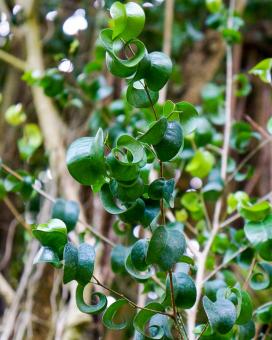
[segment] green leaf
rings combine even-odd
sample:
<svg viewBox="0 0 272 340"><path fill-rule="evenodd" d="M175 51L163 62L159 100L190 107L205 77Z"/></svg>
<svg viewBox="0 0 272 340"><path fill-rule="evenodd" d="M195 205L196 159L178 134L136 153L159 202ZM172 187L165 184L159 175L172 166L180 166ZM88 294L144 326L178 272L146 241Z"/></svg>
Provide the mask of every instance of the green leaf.
<svg viewBox="0 0 272 340"><path fill-rule="evenodd" d="M5 114L5 118L6 122L13 126L17 126L20 125L26 121L26 115L23 109L23 107L21 103L18 103L18 104L10 106L6 111Z"/></svg>
<svg viewBox="0 0 272 340"><path fill-rule="evenodd" d="M184 194L181 199L181 202L184 207L191 212L197 212L202 211L203 207L202 203L201 198L198 192L190 191Z"/></svg>
<svg viewBox="0 0 272 340"><path fill-rule="evenodd" d="M270 324L272 321L272 302L269 302L262 305L255 310L255 313L257 317L257 319L260 323L265 324Z"/></svg>
<svg viewBox="0 0 272 340"><path fill-rule="evenodd" d="M261 270L258 271L253 274L250 280L250 287L256 291L263 290L270 288L272 285L272 265L268 263L264 262L260 262L262 263L258 263L258 266Z"/></svg>
<svg viewBox="0 0 272 340"><path fill-rule="evenodd" d="M78 251L76 247L70 242L68 242L65 246L63 255L64 261L64 268L63 283L65 284L71 281L76 279L77 270L78 262Z"/></svg>
<svg viewBox="0 0 272 340"><path fill-rule="evenodd" d="M143 159L145 155L144 149L143 148L140 142L138 141L133 137L129 135L123 134L117 140L116 145L117 143L117 148L122 151L126 151L124 152L125 156L118 160L123 163L136 164L140 163ZM129 152L130 159L128 156L127 156L127 152Z"/></svg>
<svg viewBox="0 0 272 340"><path fill-rule="evenodd" d="M23 129L23 136L22 138L18 140L18 146L20 154L23 160L25 160L32 156L32 155L41 145L43 140L42 135L40 129L37 124L26 124Z"/></svg>
<svg viewBox="0 0 272 340"><path fill-rule="evenodd" d="M4 183L4 181L0 179L0 200L4 198L6 195L6 191ZM1 160L0 162L0 169L1 167Z"/></svg>
<svg viewBox="0 0 272 340"><path fill-rule="evenodd" d="M122 245L117 245L112 249L111 254L111 266L114 273L117 273L122 274L126 273L125 263L128 253L128 248Z"/></svg>
<svg viewBox="0 0 272 340"><path fill-rule="evenodd" d="M76 291L76 303L78 308L82 313L91 314L98 314L100 313L106 308L107 304L107 299L105 295L99 292L96 292L92 294L92 298L96 297L99 298L99 302L97 304L93 305L89 305L85 303L83 295L85 286L78 284Z"/></svg>
<svg viewBox="0 0 272 340"><path fill-rule="evenodd" d="M163 108L163 114L166 118L167 117L174 111L175 107L175 103L170 100L168 100L164 103Z"/></svg>
<svg viewBox="0 0 272 340"><path fill-rule="evenodd" d="M158 92L150 91L148 91L149 95L148 95L142 82L141 81L137 81L128 86L126 97L129 104L137 108L147 108L151 106L151 102L153 106L158 100L159 96ZM150 100L149 98L150 95Z"/></svg>
<svg viewBox="0 0 272 340"><path fill-rule="evenodd" d="M124 202L130 202L134 201L138 198L143 195L144 191L144 183L141 177L139 176L135 181L131 182L116 182L116 194L119 199Z"/></svg>
<svg viewBox="0 0 272 340"><path fill-rule="evenodd" d="M249 73L259 77L263 82L267 83L271 83L271 76L272 62L272 58L268 58L263 60L253 67L249 72Z"/></svg>
<svg viewBox="0 0 272 340"><path fill-rule="evenodd" d="M128 326L128 322L126 321L121 323L117 323L113 322L113 320L117 313L124 305L128 304L127 300L123 299L119 299L110 305L104 313L102 319L104 324L108 329L115 330L121 330L127 327Z"/></svg>
<svg viewBox="0 0 272 340"><path fill-rule="evenodd" d="M57 253L49 247L41 247L37 254L36 255L33 261L33 264L42 263L48 263L55 267L56 268L61 268L62 266L62 265L59 258Z"/></svg>
<svg viewBox="0 0 272 340"><path fill-rule="evenodd" d="M255 222L253 221L248 221L245 223L244 230L247 238L252 244L256 246L265 242L272 239L272 214L270 214L262 221Z"/></svg>
<svg viewBox="0 0 272 340"><path fill-rule="evenodd" d="M184 237L182 232L172 227L164 226L158 226L154 232L150 241L147 254L147 264L157 264L162 270L166 271L171 269L175 263L177 263L184 252L186 246Z"/></svg>
<svg viewBox="0 0 272 340"><path fill-rule="evenodd" d="M172 198L173 193L174 191L175 181L174 179L166 180L163 178L159 178L152 182L149 186L148 190L148 194L150 198L156 200L165 199L165 200L168 204Z"/></svg>
<svg viewBox="0 0 272 340"><path fill-rule="evenodd" d="M163 137L159 143L154 146L154 148L159 159L164 162L169 161L176 156L181 149L182 149L184 141L182 129L179 123L175 121L171 122L168 122L167 128Z"/></svg>
<svg viewBox="0 0 272 340"><path fill-rule="evenodd" d="M137 270L142 271L146 270L147 266L146 259L147 255L148 245L149 243L147 239L141 239L134 243L134 244L131 250L131 261L134 266Z"/></svg>
<svg viewBox="0 0 272 340"><path fill-rule="evenodd" d="M228 214L230 214L235 211L239 203L244 202L245 202L249 201L249 197L248 194L242 191L237 191L237 192L229 194L227 198L227 203L228 207L227 210Z"/></svg>
<svg viewBox="0 0 272 340"><path fill-rule="evenodd" d="M70 145L67 152L66 161L68 169L71 175L80 183L84 185L101 185L104 183L105 169L104 146L103 136L103 132L100 127L95 137L83 137L76 140Z"/></svg>
<svg viewBox="0 0 272 340"><path fill-rule="evenodd" d="M126 78L131 76L136 72L137 68L136 66L130 67L124 65L121 61L114 57L108 52L106 52L106 64L109 71L115 76L122 78Z"/></svg>
<svg viewBox="0 0 272 340"><path fill-rule="evenodd" d="M57 218L63 221L66 225L68 232L69 232L74 229L78 220L79 216L79 205L77 202L73 201L69 201L62 199L57 199L53 206L52 211L52 218Z"/></svg>
<svg viewBox="0 0 272 340"><path fill-rule="evenodd" d="M253 321L251 319L249 322L245 324L240 326L239 329L239 340L244 340L253 339L255 335L256 331L255 329L255 325Z"/></svg>
<svg viewBox="0 0 272 340"><path fill-rule="evenodd" d="M190 276L185 273L182 272L172 273L173 280L174 294L176 306L183 309L188 309L192 307L195 303L196 299L196 289L195 284ZM171 305L171 298L170 283L169 276L167 277L166 286L166 301L168 305Z"/></svg>
<svg viewBox="0 0 272 340"><path fill-rule="evenodd" d="M179 119L185 136L186 135L190 134L197 128L198 124L198 112L194 106L191 103L184 101L176 103L175 111L176 110L179 114Z"/></svg>
<svg viewBox="0 0 272 340"><path fill-rule="evenodd" d="M65 225L64 222L58 219L51 219L47 223L43 224L35 225L32 226L32 232L34 237L44 246L46 246L52 248L58 255L60 259L61 259L63 255L63 251L64 247L67 242L67 230Z"/></svg>
<svg viewBox="0 0 272 340"><path fill-rule="evenodd" d="M236 318L236 310L234 304L229 300L220 298L216 302L212 302L207 296L203 296L203 306L208 318L210 324L213 330L221 334L225 334L229 332L235 324Z"/></svg>
<svg viewBox="0 0 272 340"><path fill-rule="evenodd" d="M86 285L91 279L93 274L95 258L95 252L94 247L86 243L81 243L78 248L78 261L76 277L77 282L82 285Z"/></svg>
<svg viewBox="0 0 272 340"><path fill-rule="evenodd" d="M153 91L159 91L167 82L172 72L172 64L171 60L165 53L159 52L153 52L149 54L151 62L151 65L149 70L145 77L146 83L149 89Z"/></svg>
<svg viewBox="0 0 272 340"><path fill-rule="evenodd" d="M132 262L131 258L131 254L128 254L128 255L125 262L125 266L127 273L129 273L132 277L141 282L143 282L148 279L152 277L154 275L154 271L152 267L146 267L143 272L137 269Z"/></svg>
<svg viewBox="0 0 272 340"><path fill-rule="evenodd" d="M119 154L120 154L118 150L115 152L115 150L111 150L115 153L111 153L107 156L106 161L111 177L112 177L118 181L126 182L135 181L139 174L139 165L137 164L121 162L118 158Z"/></svg>
<svg viewBox="0 0 272 340"><path fill-rule="evenodd" d="M109 184L105 183L101 189L100 196L100 198L105 209L105 210L111 214L118 214L120 219L127 223L135 223L141 219L144 213L145 205L144 201L143 200L139 198L134 202L126 209L119 208L115 202L112 192L111 192Z"/></svg>
<svg viewBox="0 0 272 340"><path fill-rule="evenodd" d="M222 0L206 0L206 6L208 10L212 13L216 13L220 11L223 6L223 4Z"/></svg>
<svg viewBox="0 0 272 340"><path fill-rule="evenodd" d="M157 121L153 122L149 127L147 131L142 135L138 137L138 141L139 140L144 143L150 144L151 145L155 145L159 143L163 137L166 131L167 127L167 120L164 116Z"/></svg>
<svg viewBox="0 0 272 340"><path fill-rule="evenodd" d="M241 216L250 221L255 222L262 221L269 213L271 209L269 202L265 201L256 203L252 205L250 202L246 201L242 201L238 206L238 212L239 212Z"/></svg>
<svg viewBox="0 0 272 340"><path fill-rule="evenodd" d="M144 200L145 204L145 208L144 213L140 220L141 224L145 227L147 227L156 220L160 212L160 205L159 201L155 201L150 199L146 199Z"/></svg>
<svg viewBox="0 0 272 340"><path fill-rule="evenodd" d="M271 116L267 123L267 129L270 135L272 135L272 118Z"/></svg>
<svg viewBox="0 0 272 340"><path fill-rule="evenodd" d="M243 325L247 323L251 320L253 312L253 306L250 295L249 295L247 291L243 290L239 288L235 287L230 290L236 295L238 301L237 310L237 315L236 324Z"/></svg>
<svg viewBox="0 0 272 340"><path fill-rule="evenodd" d="M145 330L147 324L153 316L157 314L158 313L148 310L140 310L136 315L133 321L133 325L136 330L140 333L146 337L146 339L162 339L164 335L164 331L162 327L161 326L157 326L157 334L152 336L152 335L147 334ZM155 311L162 312L164 311L164 307L160 304L156 302L151 302L144 307ZM152 327L156 328L153 324Z"/></svg>
<svg viewBox="0 0 272 340"><path fill-rule="evenodd" d="M186 171L190 173L191 176L196 177L203 178L205 177L209 174L213 167L215 162L214 156L208 151L197 150L194 155L193 157L187 165L185 169Z"/></svg>
<svg viewBox="0 0 272 340"><path fill-rule="evenodd" d="M236 83L236 90L235 95L238 97L242 97L247 96L250 92L252 87L247 76L243 74L238 74L234 76L234 80Z"/></svg>
<svg viewBox="0 0 272 340"><path fill-rule="evenodd" d="M113 20L112 19L113 27L113 31L112 38L114 39L124 31L126 26L127 20L126 11L126 7L121 3L117 1L115 2L114 2L110 8L110 14Z"/></svg>
<svg viewBox="0 0 272 340"><path fill-rule="evenodd" d="M128 2L125 6L126 14L126 24L125 28L120 35L120 37L126 41L128 41L137 37L142 31L144 27L145 21L145 14L141 6L136 3L132 2Z"/></svg>
<svg viewBox="0 0 272 340"><path fill-rule="evenodd" d="M73 280L75 280L83 286L90 282L93 274L95 258L95 252L94 248L90 245L86 243L81 243L78 248L77 248L70 243L67 243L64 250L64 273L63 282L67 283Z"/></svg>

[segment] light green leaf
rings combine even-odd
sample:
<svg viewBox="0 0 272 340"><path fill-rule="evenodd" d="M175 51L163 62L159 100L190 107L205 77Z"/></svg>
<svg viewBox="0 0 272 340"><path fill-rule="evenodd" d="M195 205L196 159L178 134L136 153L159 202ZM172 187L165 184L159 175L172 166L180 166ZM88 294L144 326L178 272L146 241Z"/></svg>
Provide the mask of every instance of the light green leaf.
<svg viewBox="0 0 272 340"><path fill-rule="evenodd" d="M115 1L110 8L110 14L113 20L112 19L113 27L113 31L112 38L114 39L124 31L126 26L127 21L126 10L125 5L124 5L118 1Z"/></svg>
<svg viewBox="0 0 272 340"><path fill-rule="evenodd" d="M23 107L21 103L18 103L18 104L10 106L5 113L5 119L7 122L8 123L13 126L17 126L20 125L25 122L26 118L27 118L25 113L23 109Z"/></svg>
<svg viewBox="0 0 272 340"><path fill-rule="evenodd" d="M216 13L220 11L220 10L223 6L223 4L222 0L206 0L206 6L208 10L212 13Z"/></svg>
<svg viewBox="0 0 272 340"><path fill-rule="evenodd" d="M242 217L250 221L255 222L262 221L269 213L271 209L269 202L265 201L253 204L253 205L249 203L251 202L245 201L241 201L239 205L238 206L238 211Z"/></svg>
<svg viewBox="0 0 272 340"><path fill-rule="evenodd" d="M270 117L267 123L267 129L270 135L272 135L272 117Z"/></svg>
<svg viewBox="0 0 272 340"><path fill-rule="evenodd" d="M209 174L213 167L215 162L214 156L208 151L197 150L194 155L193 157L187 165L185 169L186 171L190 173L191 176L196 177L203 178L205 177Z"/></svg>
<svg viewBox="0 0 272 340"><path fill-rule="evenodd" d="M23 133L23 137L17 141L18 145L18 146L21 157L25 160L32 156L32 155L41 145L43 140L41 132L39 127L35 124L27 124L24 126Z"/></svg>
<svg viewBox="0 0 272 340"><path fill-rule="evenodd" d="M145 14L141 6L136 3L132 2L128 2L125 6L126 12L127 21L126 22L126 26L124 30L121 34L120 37L126 41L128 41L137 37L142 31L144 27L145 21Z"/></svg>
<svg viewBox="0 0 272 340"><path fill-rule="evenodd" d="M263 82L267 83L271 83L271 76L272 62L272 58L269 58L265 59L260 62L249 71L249 73L259 77Z"/></svg>

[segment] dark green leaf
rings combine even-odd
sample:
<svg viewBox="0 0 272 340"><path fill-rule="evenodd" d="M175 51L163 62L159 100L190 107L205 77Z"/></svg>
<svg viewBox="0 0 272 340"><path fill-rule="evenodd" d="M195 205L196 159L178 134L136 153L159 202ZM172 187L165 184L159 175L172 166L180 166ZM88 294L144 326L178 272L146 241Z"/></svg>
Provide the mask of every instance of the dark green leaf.
<svg viewBox="0 0 272 340"><path fill-rule="evenodd" d="M157 328L157 330L156 335L151 335L147 334L145 330L147 324L153 316L157 314L158 313L148 310L140 310L135 317L133 321L134 328L148 339L161 339L164 335L164 331L162 327L160 326L155 327L152 324L152 328ZM152 302L148 304L145 307L152 310L157 311L163 312L164 311L164 307L160 304L156 302Z"/></svg>
<svg viewBox="0 0 272 340"><path fill-rule="evenodd" d="M63 255L64 261L64 268L63 283L65 284L71 281L76 279L77 268L78 264L78 251L77 249L72 243L68 242L65 246Z"/></svg>
<svg viewBox="0 0 272 340"><path fill-rule="evenodd" d="M165 161L169 161L174 157L176 156L183 146L184 141L183 137L183 133L181 127L179 123L175 121L171 122L168 122L167 128L164 135L159 143L154 146L154 148L159 159L164 162Z"/></svg>
<svg viewBox="0 0 272 340"><path fill-rule="evenodd" d="M126 273L125 263L128 253L128 248L122 245L117 245L112 249L111 256L111 266L114 273L117 273L122 274Z"/></svg>
<svg viewBox="0 0 272 340"><path fill-rule="evenodd" d="M52 248L58 255L60 259L62 259L64 246L67 242L67 230L65 225L64 222L58 219L51 219L45 224L33 225L32 230L33 236L44 246L46 246Z"/></svg>
<svg viewBox="0 0 272 340"><path fill-rule="evenodd" d="M137 280L142 282L148 279L154 275L154 271L153 268L149 267L144 268L144 272L137 270L132 262L131 258L131 254L129 254L126 259L125 264L126 271L134 278Z"/></svg>
<svg viewBox="0 0 272 340"><path fill-rule="evenodd" d="M85 286L80 285L79 283L76 290L76 303L78 308L82 313L91 314L98 314L100 313L106 308L107 304L107 299L105 295L99 292L96 292L92 294L92 298L98 298L99 300L98 304L93 305L89 305L85 303L83 295L84 290Z"/></svg>
<svg viewBox="0 0 272 340"><path fill-rule="evenodd" d="M161 269L165 271L170 270L174 264L178 262L180 258L183 254L186 246L184 237L182 232L172 227L158 226L154 232L150 241L147 254L147 264L158 264Z"/></svg>
<svg viewBox="0 0 272 340"><path fill-rule="evenodd" d="M108 329L117 330L121 330L127 327L128 326L128 322L117 323L113 322L113 320L118 311L125 305L128 303L127 300L123 299L119 299L110 305L104 313L102 319L104 324Z"/></svg>
<svg viewBox="0 0 272 340"><path fill-rule="evenodd" d="M78 182L84 185L101 185L104 183L105 169L104 146L103 136L103 132L100 127L95 137L83 137L78 139L71 144L68 149L66 159L67 166L70 173Z"/></svg>
<svg viewBox="0 0 272 340"><path fill-rule="evenodd" d="M141 239L134 243L134 244L131 250L131 261L134 266L137 270L142 271L146 270L147 266L146 260L148 247L148 240L146 239Z"/></svg>
<svg viewBox="0 0 272 340"><path fill-rule="evenodd" d="M163 117L157 121L152 123L149 127L147 131L142 135L137 138L141 141L141 142L153 145L155 145L159 143L163 137L166 131L167 127L167 119Z"/></svg>
<svg viewBox="0 0 272 340"><path fill-rule="evenodd" d="M203 296L203 306L208 318L210 324L213 330L221 334L225 334L229 332L235 324L236 318L236 310L234 304L229 300L220 298L216 302L212 302L207 296Z"/></svg>
<svg viewBox="0 0 272 340"><path fill-rule="evenodd" d="M235 293L236 296L238 301L237 310L237 317L236 324L243 325L247 323L251 320L253 311L253 306L250 295L249 295L247 291L246 291L235 287L230 290Z"/></svg>
<svg viewBox="0 0 272 340"><path fill-rule="evenodd" d="M186 135L190 134L197 128L198 124L198 112L194 106L191 103L184 101L176 103L176 105L175 110L178 111L180 122L185 136Z"/></svg>
<svg viewBox="0 0 272 340"><path fill-rule="evenodd" d="M262 263L258 263L258 266L261 270L258 271L253 274L250 280L250 284L251 288L258 291L258 290L262 290L270 288L272 285L272 265L268 263L264 262L260 262Z"/></svg>
<svg viewBox="0 0 272 340"><path fill-rule="evenodd" d="M151 199L158 200L162 198L169 204L170 201L172 197L174 191L175 181L174 179L166 180L163 178L159 178L151 183L149 186L148 190L148 194Z"/></svg>
<svg viewBox="0 0 272 340"><path fill-rule="evenodd" d="M68 232L74 229L78 220L79 214L79 206L77 202L73 201L69 201L62 199L57 199L53 206L52 213L52 218L57 218L62 220L66 225Z"/></svg>
<svg viewBox="0 0 272 340"><path fill-rule="evenodd" d="M143 84L141 81L137 81L128 86L126 97L129 104L137 108L147 108L156 103L159 97L158 92L150 91L147 93Z"/></svg>
<svg viewBox="0 0 272 340"><path fill-rule="evenodd" d="M165 54L161 52L153 52L149 54L151 62L151 65L146 76L145 77L146 83L149 89L153 91L159 91L167 82L172 72L172 63L170 58Z"/></svg>

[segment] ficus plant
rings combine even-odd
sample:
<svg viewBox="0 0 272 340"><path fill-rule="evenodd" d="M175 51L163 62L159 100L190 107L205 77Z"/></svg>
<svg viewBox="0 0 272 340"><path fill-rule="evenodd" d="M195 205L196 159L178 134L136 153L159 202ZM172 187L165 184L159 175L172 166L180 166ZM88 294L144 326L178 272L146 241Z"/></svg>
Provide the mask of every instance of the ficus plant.
<svg viewBox="0 0 272 340"><path fill-rule="evenodd" d="M118 127L96 129L91 136L82 137L72 142L67 151L66 164L70 175L83 186L91 187L94 194L98 194L105 211L114 217L113 229L117 236L127 240L116 244L91 228L97 241L106 242L112 247L110 267L117 277L128 277L144 287L143 291L148 297L144 306L139 306L123 292L107 287L95 273L96 245L84 240L85 235L77 233L76 226L80 219L79 203L59 198L53 201L52 218L44 224L33 224L31 234L42 244L33 263L47 263L63 271L63 283L76 282L76 305L81 312L100 316L106 328L114 330L133 329L136 339L253 339L255 335L255 322L269 328L272 321L272 302L254 306L250 295L272 288L272 215L270 201L271 193L259 199L249 197L247 193L238 191L226 194L228 185L232 180L243 181L252 177L252 169L227 156L226 170L222 172L224 137L215 127L224 125L225 88L209 83L202 92L202 108L197 108L188 102L159 101L160 91L167 83L173 71L172 61L166 54L159 51L150 52L139 38L145 26L145 13L140 4L115 2L110 7L109 27L101 31L97 45L103 50L107 69L114 76L125 80L125 94L121 109L128 115L145 117L144 124L125 126L117 122ZM206 1L210 13L209 24L221 32L229 49L240 37L239 29L242 23L237 14L228 12L220 0ZM24 171L14 172L2 162L2 169L9 173L0 184L0 197L4 198L7 192L19 192L26 202L33 202L36 192L44 194L36 185L33 177ZM263 138L247 122L237 121L232 124L228 147L242 155L247 153L252 141ZM49 97L58 96L64 87L64 80L56 70L48 70L42 79L34 80L26 73L25 80L43 88ZM18 144L23 159L29 158L42 142L40 135L34 124L28 124ZM265 59L250 71L266 82L271 82L271 59ZM238 74L232 79L237 85L236 96L247 96L252 89L246 74ZM17 105L6 112L6 119L14 126L25 122L26 117L22 107ZM132 309L131 318L120 321L119 314L124 307ZM183 180L183 176L191 179L189 188L181 190L177 183ZM233 265L238 267L243 279L238 280L233 272L227 268ZM272 140L272 119L267 124L267 143ZM80 86L87 91L91 90L82 75L78 80ZM240 217L244 221L243 228L234 228L232 223ZM93 291L90 299L86 300L85 289L90 283ZM233 16L233 26L228 26L229 15ZM213 211L220 216L212 220L210 215ZM116 300L108 305L108 295ZM106 109L110 111L118 110L117 105ZM155 293L156 299L150 299L149 292Z"/></svg>

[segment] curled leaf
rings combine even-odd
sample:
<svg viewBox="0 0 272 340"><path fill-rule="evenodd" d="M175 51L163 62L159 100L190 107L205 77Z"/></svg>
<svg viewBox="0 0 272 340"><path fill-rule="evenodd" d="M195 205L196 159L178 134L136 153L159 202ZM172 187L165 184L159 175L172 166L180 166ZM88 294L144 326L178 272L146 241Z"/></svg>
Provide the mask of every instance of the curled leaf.
<svg viewBox="0 0 272 340"><path fill-rule="evenodd" d="M83 295L85 286L78 284L76 291L76 303L78 308L82 313L91 314L98 314L100 313L106 308L107 304L107 299L105 295L99 292L96 292L92 294L92 298L96 298L95 297L99 298L99 300L97 304L93 305L89 305L85 303Z"/></svg>
<svg viewBox="0 0 272 340"><path fill-rule="evenodd" d="M121 330L127 327L128 323L127 321L120 323L115 323L113 320L116 315L121 308L128 303L127 300L123 299L119 299L110 305L104 313L102 319L104 324L108 329L115 330Z"/></svg>

